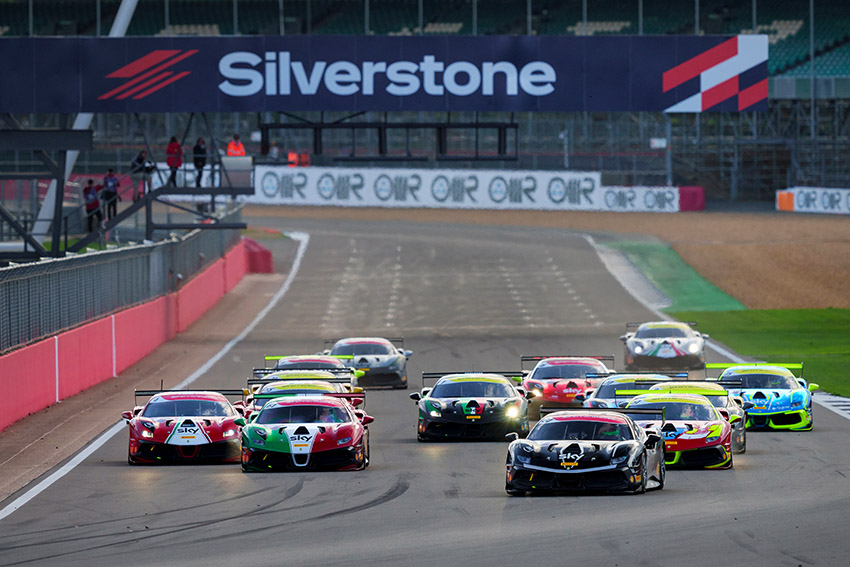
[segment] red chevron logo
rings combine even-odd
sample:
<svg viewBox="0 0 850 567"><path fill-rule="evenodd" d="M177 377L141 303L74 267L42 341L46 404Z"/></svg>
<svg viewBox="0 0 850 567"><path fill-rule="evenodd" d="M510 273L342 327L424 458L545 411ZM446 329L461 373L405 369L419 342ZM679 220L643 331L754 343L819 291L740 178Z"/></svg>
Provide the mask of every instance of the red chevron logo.
<svg viewBox="0 0 850 567"><path fill-rule="evenodd" d="M131 97L135 100L141 99L189 75L191 71L174 72L165 70L195 54L199 50L155 50L129 63L107 75L106 78L130 79L121 85L99 96L97 100L105 100L113 98L117 100L123 100Z"/></svg>

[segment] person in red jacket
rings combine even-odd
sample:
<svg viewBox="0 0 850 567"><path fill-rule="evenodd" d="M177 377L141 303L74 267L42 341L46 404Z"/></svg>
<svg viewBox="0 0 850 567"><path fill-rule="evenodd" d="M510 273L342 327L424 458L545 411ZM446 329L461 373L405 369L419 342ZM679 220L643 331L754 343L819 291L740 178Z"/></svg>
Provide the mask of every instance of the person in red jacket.
<svg viewBox="0 0 850 567"><path fill-rule="evenodd" d="M245 148L243 144L240 140L239 134L234 134L232 140L227 144L227 148L226 152L228 156L245 156L246 152Z"/></svg>
<svg viewBox="0 0 850 567"><path fill-rule="evenodd" d="M177 186L176 178L178 169L182 164L182 157L183 151L181 146L176 137L172 136L166 150L167 158L167 164L171 171L168 183L173 187Z"/></svg>
<svg viewBox="0 0 850 567"><path fill-rule="evenodd" d="M85 209L87 217L87 226L88 232L92 232L94 228L99 227L103 218L98 194L101 187L94 185L93 179L89 179L86 186L83 189L83 196L85 204Z"/></svg>

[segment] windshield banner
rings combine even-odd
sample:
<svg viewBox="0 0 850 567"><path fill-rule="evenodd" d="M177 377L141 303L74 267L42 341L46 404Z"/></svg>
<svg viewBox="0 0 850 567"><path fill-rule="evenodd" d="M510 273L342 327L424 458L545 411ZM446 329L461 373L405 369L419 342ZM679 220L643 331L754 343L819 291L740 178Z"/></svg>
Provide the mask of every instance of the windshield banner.
<svg viewBox="0 0 850 567"><path fill-rule="evenodd" d="M145 112L374 111L644 111L697 113L705 111L762 111L767 109L768 83L768 38L764 35L718 36L457 36L446 37L312 36L236 37L22 38L0 39L0 72L6 87L0 91L0 109L9 113Z"/></svg>

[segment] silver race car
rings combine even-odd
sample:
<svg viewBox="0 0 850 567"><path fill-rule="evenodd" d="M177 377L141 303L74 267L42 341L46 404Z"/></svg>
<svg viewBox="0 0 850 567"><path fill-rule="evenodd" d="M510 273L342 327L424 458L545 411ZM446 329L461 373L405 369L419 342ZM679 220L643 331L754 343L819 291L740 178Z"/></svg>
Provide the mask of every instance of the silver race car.
<svg viewBox="0 0 850 567"><path fill-rule="evenodd" d="M407 389L407 380L406 361L414 352L404 349L404 342L403 338L356 337L324 340L326 349L323 353L340 359L350 366L364 373L359 380L359 385L364 387L373 386L388 386L401 389Z"/></svg>
<svg viewBox="0 0 850 567"><path fill-rule="evenodd" d="M658 322L626 323L626 334L620 337L625 347L624 359L626 370L653 369L701 369L705 368L704 346L707 335L696 331L697 322L686 323L669 321L656 321Z"/></svg>

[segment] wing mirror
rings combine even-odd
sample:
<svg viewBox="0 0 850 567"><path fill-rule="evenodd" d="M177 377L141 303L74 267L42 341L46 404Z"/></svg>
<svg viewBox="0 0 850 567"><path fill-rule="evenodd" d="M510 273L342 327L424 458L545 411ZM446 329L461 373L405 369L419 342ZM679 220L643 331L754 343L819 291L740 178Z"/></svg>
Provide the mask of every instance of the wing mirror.
<svg viewBox="0 0 850 567"><path fill-rule="evenodd" d="M350 389L351 393L358 394L365 392L363 391L365 390L361 387L353 387Z"/></svg>
<svg viewBox="0 0 850 567"><path fill-rule="evenodd" d="M522 376L511 376L510 379L518 383L521 383L524 377L524 375Z"/></svg>
<svg viewBox="0 0 850 567"><path fill-rule="evenodd" d="M364 402L364 398L352 398L350 401L352 406L356 407L360 405Z"/></svg>
<svg viewBox="0 0 850 567"><path fill-rule="evenodd" d="M742 405L742 407L745 411L753 408L754 406L755 405L751 402L744 402Z"/></svg>
<svg viewBox="0 0 850 567"><path fill-rule="evenodd" d="M122 418L128 421L132 419L133 419L134 416L133 411L125 411L121 413Z"/></svg>
<svg viewBox="0 0 850 567"><path fill-rule="evenodd" d="M515 432L510 432L505 435L505 437L506 441L511 442L519 439L519 434Z"/></svg>
<svg viewBox="0 0 850 567"><path fill-rule="evenodd" d="M619 337L619 339L620 341L625 342L627 341L628 337L627 335L623 335Z"/></svg>
<svg viewBox="0 0 850 567"><path fill-rule="evenodd" d="M708 333L702 333L701 335L703 339L707 339L711 337L710 336Z"/></svg>
<svg viewBox="0 0 850 567"><path fill-rule="evenodd" d="M524 393L524 397L529 400L535 398L536 396L536 394L532 391L525 391Z"/></svg>
<svg viewBox="0 0 850 567"><path fill-rule="evenodd" d="M368 415L362 410L355 410L354 412L355 414L363 425L367 425L374 422L374 418Z"/></svg>
<svg viewBox="0 0 850 567"><path fill-rule="evenodd" d="M660 435L654 433L650 433L647 438L644 444L646 448L651 449L657 446L661 439Z"/></svg>
<svg viewBox="0 0 850 567"><path fill-rule="evenodd" d="M575 401L581 401L581 402L585 401L586 398L584 394L577 394L574 398Z"/></svg>
<svg viewBox="0 0 850 567"><path fill-rule="evenodd" d="M423 396L420 392L413 392L409 394L410 399L411 399L417 402L421 400Z"/></svg>
<svg viewBox="0 0 850 567"><path fill-rule="evenodd" d="M246 421L244 417L240 417L234 420L234 424L238 426L242 426L246 425Z"/></svg>
<svg viewBox="0 0 850 567"><path fill-rule="evenodd" d="M808 390L811 392L813 392L819 389L819 384L814 383L810 383L808 386Z"/></svg>
<svg viewBox="0 0 850 567"><path fill-rule="evenodd" d="M404 353L405 358L410 358L408 357L412 356L413 352L412 350L405 350Z"/></svg>

